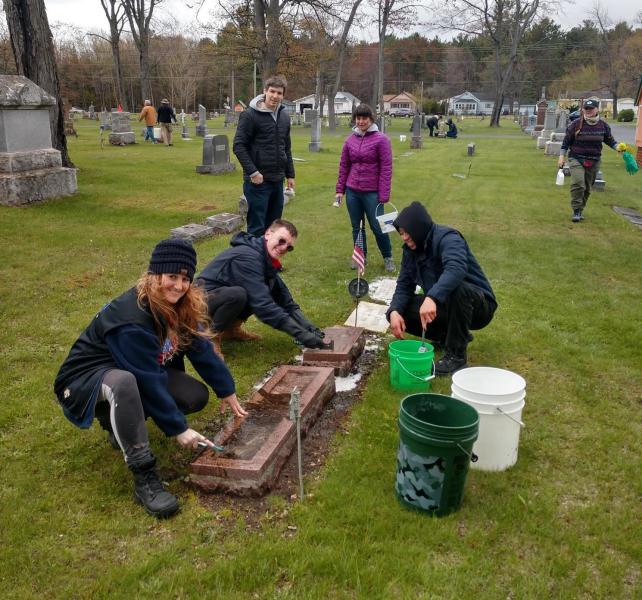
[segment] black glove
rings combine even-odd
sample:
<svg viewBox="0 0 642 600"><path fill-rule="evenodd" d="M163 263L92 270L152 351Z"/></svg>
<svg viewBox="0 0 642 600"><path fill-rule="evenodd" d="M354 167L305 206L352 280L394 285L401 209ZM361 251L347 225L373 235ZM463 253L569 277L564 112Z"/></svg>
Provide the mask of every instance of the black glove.
<svg viewBox="0 0 642 600"><path fill-rule="evenodd" d="M307 348L324 348L325 346L322 337L312 332L305 329L293 319L289 317L281 327L282 331L292 336L296 342Z"/></svg>
<svg viewBox="0 0 642 600"><path fill-rule="evenodd" d="M295 322L303 328L303 329L315 334L316 335L323 338L325 334L321 329L317 327L309 321L307 319L299 308L291 312L291 316Z"/></svg>

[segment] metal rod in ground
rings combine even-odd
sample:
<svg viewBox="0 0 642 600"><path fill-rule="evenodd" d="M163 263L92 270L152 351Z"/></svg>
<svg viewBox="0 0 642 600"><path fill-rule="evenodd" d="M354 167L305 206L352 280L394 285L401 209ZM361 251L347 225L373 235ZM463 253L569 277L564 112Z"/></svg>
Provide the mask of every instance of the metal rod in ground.
<svg viewBox="0 0 642 600"><path fill-rule="evenodd" d="M300 390L295 386L291 392L289 407L289 417L291 421L295 422L296 426L297 442L297 455L300 499L303 500L304 494L302 464L302 450L300 424Z"/></svg>

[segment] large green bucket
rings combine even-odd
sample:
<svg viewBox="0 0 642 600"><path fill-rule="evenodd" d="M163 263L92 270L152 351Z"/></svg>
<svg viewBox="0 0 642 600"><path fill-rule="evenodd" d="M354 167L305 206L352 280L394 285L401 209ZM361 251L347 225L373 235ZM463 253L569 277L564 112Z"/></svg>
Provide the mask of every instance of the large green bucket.
<svg viewBox="0 0 642 600"><path fill-rule="evenodd" d="M476 460L472 452L472 447L478 436L479 416L475 409L462 401L440 394L425 393L409 395L401 401L399 417L400 441L397 459L397 470L395 491L400 502L405 506L437 516L443 516L457 510L462 503L465 483L471 459Z"/></svg>
<svg viewBox="0 0 642 600"><path fill-rule="evenodd" d="M406 391L428 391L430 387L430 382L434 377L434 347L428 343L424 342L426 352L419 352L422 342L414 340L398 340L390 343L388 349L390 364L390 384L394 389Z"/></svg>

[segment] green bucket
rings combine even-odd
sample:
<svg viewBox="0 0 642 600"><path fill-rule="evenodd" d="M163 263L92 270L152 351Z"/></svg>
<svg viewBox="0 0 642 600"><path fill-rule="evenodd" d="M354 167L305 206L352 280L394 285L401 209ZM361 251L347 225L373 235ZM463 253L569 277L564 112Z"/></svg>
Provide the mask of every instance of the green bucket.
<svg viewBox="0 0 642 600"><path fill-rule="evenodd" d="M400 502L405 506L437 516L443 516L455 511L461 506L469 464L476 459L472 452L472 447L478 436L479 415L473 407L457 399L440 394L425 393L409 395L401 401L399 416L400 441L397 459L397 469L395 491Z"/></svg>
<svg viewBox="0 0 642 600"><path fill-rule="evenodd" d="M388 349L390 364L390 384L394 389L406 391L426 391L430 389L430 382L434 377L434 347L428 343L424 342L426 352L418 352L423 342L414 340L398 340L390 343Z"/></svg>

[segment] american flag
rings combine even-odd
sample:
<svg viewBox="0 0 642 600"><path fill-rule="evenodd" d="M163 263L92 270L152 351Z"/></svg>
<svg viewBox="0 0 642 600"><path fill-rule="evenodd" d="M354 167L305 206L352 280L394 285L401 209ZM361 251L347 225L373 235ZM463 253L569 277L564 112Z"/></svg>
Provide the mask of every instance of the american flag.
<svg viewBox="0 0 642 600"><path fill-rule="evenodd" d="M356 240L352 256L352 260L357 266L360 275L364 275L366 261L365 254L363 248L363 229L360 229Z"/></svg>

